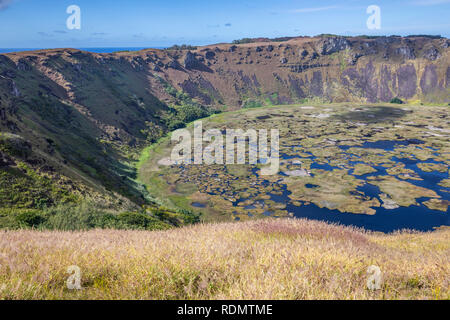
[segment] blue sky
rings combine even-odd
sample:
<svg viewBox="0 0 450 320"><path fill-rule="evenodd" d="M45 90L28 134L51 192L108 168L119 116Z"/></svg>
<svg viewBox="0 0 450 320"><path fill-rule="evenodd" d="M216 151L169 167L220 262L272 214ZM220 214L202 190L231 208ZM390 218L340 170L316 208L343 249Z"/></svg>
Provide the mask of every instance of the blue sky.
<svg viewBox="0 0 450 320"><path fill-rule="evenodd" d="M166 46L185 43L196 45L231 41L245 37L274 37L330 33L348 35L368 34L372 35L387 34L405 35L414 34L440 34L449 38L450 22L450 0L323 0L226 0L120 0L116 1L92 0L0 0L0 48L103 47L139 47ZM81 7L81 30L70 30L65 26L68 15L65 8L73 4ZM378 5L381 9L382 24L380 30L369 30L365 24L369 16L366 12L368 5Z"/></svg>

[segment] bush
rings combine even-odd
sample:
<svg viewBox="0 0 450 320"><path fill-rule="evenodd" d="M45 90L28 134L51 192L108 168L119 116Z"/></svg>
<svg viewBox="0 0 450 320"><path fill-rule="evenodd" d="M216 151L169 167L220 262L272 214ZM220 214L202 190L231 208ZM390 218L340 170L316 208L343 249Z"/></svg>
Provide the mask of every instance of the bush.
<svg viewBox="0 0 450 320"><path fill-rule="evenodd" d="M41 211L37 210L23 210L22 212L18 213L15 217L15 219L19 226L27 228L34 228L38 227L43 223L47 220L46 219L43 215Z"/></svg>
<svg viewBox="0 0 450 320"><path fill-rule="evenodd" d="M234 40L231 42L234 44L245 44L254 42L254 39L248 38L242 38L244 39Z"/></svg>
<svg viewBox="0 0 450 320"><path fill-rule="evenodd" d="M107 225L108 219L108 213L102 211L95 206L88 203L83 203L80 205L62 205L45 210L48 217L47 221L45 224L45 228L53 230L85 230L95 228L105 228L112 227L112 225ZM114 226L114 221L111 222Z"/></svg>
<svg viewBox="0 0 450 320"><path fill-rule="evenodd" d="M390 101L390 103L395 104L403 104L404 102L400 99L396 97L397 98L395 98Z"/></svg>
<svg viewBox="0 0 450 320"><path fill-rule="evenodd" d="M172 225L177 227L188 224L194 224L200 222L200 217L191 211L183 209L178 212L174 212L168 209L163 207L153 208L150 210L153 215L161 220L169 223Z"/></svg>
<svg viewBox="0 0 450 320"><path fill-rule="evenodd" d="M190 45L182 44L181 46L179 45L174 45L170 47L166 48L166 50L196 50L197 48L197 47Z"/></svg>
<svg viewBox="0 0 450 320"><path fill-rule="evenodd" d="M117 214L103 209L92 203L86 202L79 205L67 205L55 207L47 210L46 214L48 218L42 228L53 230L64 230L68 231L77 230L102 229L122 229L155 230L161 230L168 229L174 225L151 216L145 212L125 212Z"/></svg>
<svg viewBox="0 0 450 320"><path fill-rule="evenodd" d="M215 112L208 108L194 103L190 103L188 104L183 104L183 105L170 108L171 116L167 117L166 125L170 131L172 131L183 127L187 124L198 119L204 118L210 116Z"/></svg>
<svg viewBox="0 0 450 320"><path fill-rule="evenodd" d="M261 102L256 100L250 99L248 99L243 103L242 108L258 108L263 106Z"/></svg>
<svg viewBox="0 0 450 320"><path fill-rule="evenodd" d="M156 230L165 230L175 226L179 226L196 223L200 221L199 216L189 211L183 211L177 212L166 208L155 206L140 212L124 212L122 213L110 212L94 203L86 202L77 205L73 204L57 206L42 210L36 209L26 209L0 208L0 229L24 229L33 228L47 230L78 231L82 230L97 229Z"/></svg>
<svg viewBox="0 0 450 320"><path fill-rule="evenodd" d="M30 143L19 136L14 134L8 133L4 133L0 132L0 151L1 151L11 156L22 158L28 158L32 153L32 147Z"/></svg>

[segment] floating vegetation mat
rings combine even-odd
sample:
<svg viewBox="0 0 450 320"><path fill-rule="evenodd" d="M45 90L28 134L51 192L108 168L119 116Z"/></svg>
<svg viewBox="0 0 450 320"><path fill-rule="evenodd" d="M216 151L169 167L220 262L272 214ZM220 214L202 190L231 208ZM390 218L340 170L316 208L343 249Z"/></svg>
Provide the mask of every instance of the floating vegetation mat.
<svg viewBox="0 0 450 320"><path fill-rule="evenodd" d="M203 130L215 128L223 131L227 129L278 129L280 133L280 173L272 176L260 176L260 165L199 165L169 166L165 162L175 144L166 139L153 148L152 156L140 169L140 178L148 187L151 194L170 205L202 212L206 221L253 219L266 216L279 217L294 216L322 220L363 227L367 229L388 232L400 229L430 230L443 225L450 225L449 215L450 193L449 165L450 155L450 107L412 106L402 107L380 106L329 105L324 106L287 106L255 109L221 114L203 121Z"/></svg>

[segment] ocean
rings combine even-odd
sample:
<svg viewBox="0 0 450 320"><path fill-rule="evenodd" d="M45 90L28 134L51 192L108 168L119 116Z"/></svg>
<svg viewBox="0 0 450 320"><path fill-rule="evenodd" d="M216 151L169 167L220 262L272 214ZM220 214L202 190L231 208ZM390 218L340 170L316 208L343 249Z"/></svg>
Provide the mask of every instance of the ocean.
<svg viewBox="0 0 450 320"><path fill-rule="evenodd" d="M137 51L145 49L163 49L166 47L93 47L89 48L74 48L80 50L98 53L110 53L120 51ZM51 49L49 48L0 48L0 54L3 53L7 53L25 51L32 51L36 50Z"/></svg>

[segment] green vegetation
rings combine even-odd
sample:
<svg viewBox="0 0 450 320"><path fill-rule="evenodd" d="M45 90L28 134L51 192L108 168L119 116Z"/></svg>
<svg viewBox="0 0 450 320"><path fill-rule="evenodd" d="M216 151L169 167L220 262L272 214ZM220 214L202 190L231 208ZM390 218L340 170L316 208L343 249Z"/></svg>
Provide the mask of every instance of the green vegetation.
<svg viewBox="0 0 450 320"><path fill-rule="evenodd" d="M182 104L184 105L171 107L169 112L170 114L166 121L166 125L170 131L185 127L186 124L195 120L207 117L213 114L211 110L201 106L197 104Z"/></svg>
<svg viewBox="0 0 450 320"><path fill-rule="evenodd" d="M0 206L10 208L36 208L40 209L60 203L77 203L81 197L67 186L60 184L61 180L54 180L50 176L40 174L25 163L19 162L17 167L3 168L0 172Z"/></svg>
<svg viewBox="0 0 450 320"><path fill-rule="evenodd" d="M254 41L254 39L250 38L244 38L237 40L233 40L232 43L235 44L242 44L253 43Z"/></svg>
<svg viewBox="0 0 450 320"><path fill-rule="evenodd" d="M248 108L258 108L263 106L263 105L260 101L253 99L247 99L243 104L243 106L242 107L247 109Z"/></svg>
<svg viewBox="0 0 450 320"><path fill-rule="evenodd" d="M395 98L390 101L390 103L395 104L403 104L404 102L400 99L396 97L397 98Z"/></svg>
<svg viewBox="0 0 450 320"><path fill-rule="evenodd" d="M325 33L327 34L320 34L315 37L326 38L332 38L339 37L339 35L335 34L329 34Z"/></svg>
<svg viewBox="0 0 450 320"><path fill-rule="evenodd" d="M243 39L234 40L233 39L232 44L244 44L253 43L261 41L261 38L241 38ZM272 42L283 42L288 41L295 38L296 37L278 37L274 38L263 38L264 40Z"/></svg>
<svg viewBox="0 0 450 320"><path fill-rule="evenodd" d="M26 158L31 155L32 149L30 144L25 141L20 136L9 133L4 132L0 132L0 152L3 152L13 157Z"/></svg>
<svg viewBox="0 0 450 320"><path fill-rule="evenodd" d="M174 45L165 49L166 50L195 50L198 48L196 47L191 45L183 44L181 45Z"/></svg>
<svg viewBox="0 0 450 320"><path fill-rule="evenodd" d="M164 87L166 92L170 95L176 99L176 103L172 106L169 107L168 113L164 117L164 122L167 128L171 131L185 127L189 123L195 120L207 117L211 115L216 113L220 113L220 111L202 105L196 102L187 94L183 92L179 91L162 78L157 76L157 77L160 82Z"/></svg>
<svg viewBox="0 0 450 320"><path fill-rule="evenodd" d="M418 35L409 35L405 37L407 38L411 38L420 37L432 39L440 39L444 38L440 35L432 35L420 34Z"/></svg>
<svg viewBox="0 0 450 320"><path fill-rule="evenodd" d="M200 217L186 210L176 212L162 207L155 206L133 212L127 211L119 213L104 208L92 202L82 202L78 204L60 205L40 210L38 209L22 209L4 208L0 209L0 229L26 229L30 228L46 230L65 230L69 231L73 230L106 229L126 229L149 230L162 230L189 224L197 223Z"/></svg>

